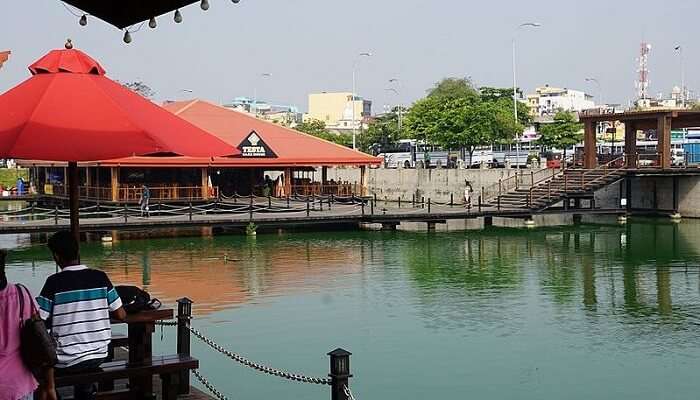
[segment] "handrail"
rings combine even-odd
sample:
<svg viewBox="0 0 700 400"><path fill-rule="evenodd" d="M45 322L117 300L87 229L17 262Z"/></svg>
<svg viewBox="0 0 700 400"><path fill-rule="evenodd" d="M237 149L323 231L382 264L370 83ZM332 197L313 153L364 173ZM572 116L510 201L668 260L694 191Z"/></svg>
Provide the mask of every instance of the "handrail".
<svg viewBox="0 0 700 400"><path fill-rule="evenodd" d="M612 174L614 174L626 169L624 162L624 156L612 160L593 169L580 169L575 171L581 171L580 180L581 191L585 191L587 186L591 186L597 182L606 178ZM535 202L543 198L546 196L550 203L552 200L552 194L551 183L553 179L550 179L546 195L541 195L536 198L533 197L535 186L531 187L528 194L527 204L530 209ZM568 192L569 186L568 174L564 173L564 192ZM595 177L587 181L586 177L596 172L600 172L602 170L604 175ZM623 161L623 166L612 170L611 171L610 166L621 160Z"/></svg>
<svg viewBox="0 0 700 400"><path fill-rule="evenodd" d="M514 190L531 187L545 180L552 178L556 174L554 169L545 168L535 171L531 170L529 174L525 174L523 170L516 171L514 175L505 179L501 179L497 182L488 186L482 187L481 192L481 199L482 203L486 203L503 195L504 194ZM541 179L540 175L545 175Z"/></svg>

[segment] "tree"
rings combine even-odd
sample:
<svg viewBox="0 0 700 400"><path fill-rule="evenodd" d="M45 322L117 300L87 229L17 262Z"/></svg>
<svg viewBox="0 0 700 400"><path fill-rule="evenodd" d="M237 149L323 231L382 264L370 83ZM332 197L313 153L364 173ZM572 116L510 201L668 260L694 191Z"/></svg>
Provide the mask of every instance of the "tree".
<svg viewBox="0 0 700 400"><path fill-rule="evenodd" d="M157 93L153 90L148 85L141 81L136 81L132 82L126 82L121 84L127 88L148 99L150 99Z"/></svg>
<svg viewBox="0 0 700 400"><path fill-rule="evenodd" d="M514 120L513 89L508 88L481 87L479 90L482 101L494 102L500 104L503 108L508 109L512 119ZM518 102L518 122L523 126L530 126L532 123L532 119L530 113L530 108L525 102Z"/></svg>
<svg viewBox="0 0 700 400"><path fill-rule="evenodd" d="M552 123L543 124L540 129L540 135L539 144L550 148L554 147L563 149L563 158L566 159L566 148L580 142L583 138L583 124L577 121L575 114L571 112L559 111L556 114Z"/></svg>
<svg viewBox="0 0 700 400"><path fill-rule="evenodd" d="M324 122L316 119L312 119L298 124L297 124L294 129L331 142L348 147L350 147L352 143L352 138L345 134L336 134L329 131Z"/></svg>
<svg viewBox="0 0 700 400"><path fill-rule="evenodd" d="M459 78L449 77L451 78L446 78L436 83L434 87L428 90L428 98L441 98L447 100L451 100L459 98L467 99L475 101L479 99L479 92L468 78Z"/></svg>

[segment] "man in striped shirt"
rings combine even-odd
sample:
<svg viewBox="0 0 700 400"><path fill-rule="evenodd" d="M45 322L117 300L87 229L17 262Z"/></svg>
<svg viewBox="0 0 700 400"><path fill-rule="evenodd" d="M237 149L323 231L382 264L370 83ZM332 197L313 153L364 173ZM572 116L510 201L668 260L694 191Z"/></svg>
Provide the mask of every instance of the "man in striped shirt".
<svg viewBox="0 0 700 400"><path fill-rule="evenodd" d="M124 319L126 315L117 292L104 272L88 268L80 264L78 244L71 233L67 231L59 231L48 240L48 246L61 271L48 278L37 300L40 307L40 313L57 342L57 352L58 358L57 373L76 372L98 367L108 355L108 346L111 340L111 329L110 316L119 319ZM93 399L95 391L93 384L75 386L75 400Z"/></svg>

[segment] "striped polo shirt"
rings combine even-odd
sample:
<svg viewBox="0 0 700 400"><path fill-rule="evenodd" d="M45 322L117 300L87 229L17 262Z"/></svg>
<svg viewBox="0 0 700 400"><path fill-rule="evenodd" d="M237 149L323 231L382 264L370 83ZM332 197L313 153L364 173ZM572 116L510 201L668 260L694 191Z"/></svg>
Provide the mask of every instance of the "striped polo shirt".
<svg viewBox="0 0 700 400"><path fill-rule="evenodd" d="M109 313L121 307L122 303L110 280L104 272L88 268L82 265L68 267L48 278L37 300L40 308L40 315L46 322L57 342L58 368L65 368L87 360L106 358L109 344L111 340L111 326Z"/></svg>

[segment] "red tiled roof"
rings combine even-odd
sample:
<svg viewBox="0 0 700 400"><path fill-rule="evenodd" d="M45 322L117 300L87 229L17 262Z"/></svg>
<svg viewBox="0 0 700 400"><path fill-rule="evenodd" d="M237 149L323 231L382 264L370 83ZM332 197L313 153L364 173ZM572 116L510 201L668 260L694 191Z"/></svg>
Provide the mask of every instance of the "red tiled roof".
<svg viewBox="0 0 700 400"><path fill-rule="evenodd" d="M381 164L381 159L318 138L310 135L250 116L242 112L233 110L200 100L168 103L163 107L193 124L225 141L236 147L254 130L278 157L276 158L240 158L225 160L216 160L216 165L220 162L226 164L231 162L237 165L263 166L274 165L307 165L311 166L326 165L362 165Z"/></svg>

